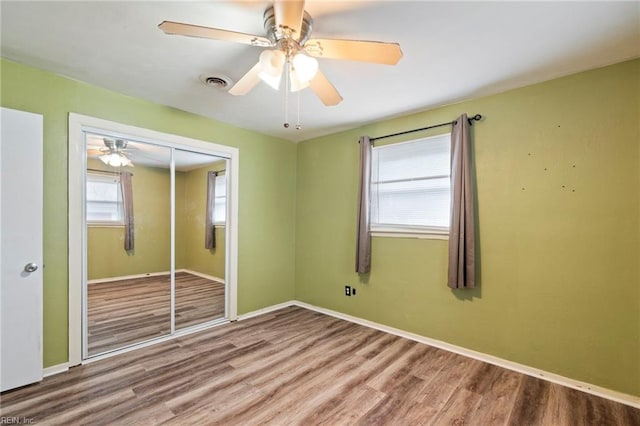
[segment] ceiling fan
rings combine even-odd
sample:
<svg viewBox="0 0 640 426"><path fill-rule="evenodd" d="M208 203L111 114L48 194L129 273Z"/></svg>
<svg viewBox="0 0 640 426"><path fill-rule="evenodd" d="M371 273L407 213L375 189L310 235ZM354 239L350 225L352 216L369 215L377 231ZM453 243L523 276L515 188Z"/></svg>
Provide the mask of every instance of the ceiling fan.
<svg viewBox="0 0 640 426"><path fill-rule="evenodd" d="M103 138L104 147L89 149L87 151L87 156L96 156L104 163L113 167L121 167L125 166L134 167L134 165L127 155L127 152L136 148L127 148L128 143L126 140L118 139L112 140L114 139Z"/></svg>
<svg viewBox="0 0 640 426"><path fill-rule="evenodd" d="M264 11L264 25L266 36L261 36L164 20L158 27L167 34L180 35L241 43L264 48L257 63L228 91L233 95L245 95L262 80L278 90L284 73L288 91L296 91L309 87L326 106L338 105L343 99L334 86L318 68L318 63L314 58L342 59L394 65L401 59L402 53L399 44L371 41L312 38L313 21L311 17L304 9L305 0L275 0L273 6Z"/></svg>

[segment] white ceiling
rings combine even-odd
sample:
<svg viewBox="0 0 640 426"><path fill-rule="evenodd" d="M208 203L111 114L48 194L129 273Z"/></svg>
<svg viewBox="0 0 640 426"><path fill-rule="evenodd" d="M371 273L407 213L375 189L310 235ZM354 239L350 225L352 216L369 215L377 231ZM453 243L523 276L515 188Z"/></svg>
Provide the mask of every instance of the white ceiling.
<svg viewBox="0 0 640 426"><path fill-rule="evenodd" d="M300 96L302 130L284 129L284 96L262 83L246 96L238 97L200 83L200 75L224 74L236 81L256 63L261 48L227 42L166 35L156 27L164 19L263 35L262 15L270 1L216 1L42 2L1 0L1 19L1 53L4 58L30 65L136 97L199 114L255 131L297 141L355 127L381 119L503 91L640 56L640 2L511 2L307 1L306 9L314 19L313 36L398 42L405 54L397 66L320 59L320 67L345 99L339 106L325 107L308 88ZM292 96L290 121L295 122L296 96Z"/></svg>
<svg viewBox="0 0 640 426"><path fill-rule="evenodd" d="M169 147L126 139L127 145L123 153L133 162L134 166L142 166L169 169L171 161L171 151ZM179 149L174 150L174 163L176 171L187 172L201 167L218 163L226 160L223 158L207 154L200 153ZM98 159L101 149L105 150L106 144L103 142L105 138L113 140L121 138L118 136L87 133L85 139L87 151L87 158Z"/></svg>

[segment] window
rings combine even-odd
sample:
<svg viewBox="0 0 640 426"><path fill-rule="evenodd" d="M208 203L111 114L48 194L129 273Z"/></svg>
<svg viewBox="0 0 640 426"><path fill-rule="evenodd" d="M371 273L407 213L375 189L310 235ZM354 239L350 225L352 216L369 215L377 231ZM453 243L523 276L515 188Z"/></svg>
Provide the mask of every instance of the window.
<svg viewBox="0 0 640 426"><path fill-rule="evenodd" d="M119 175L92 173L87 173L86 201L86 213L88 225L99 226L124 226L124 220L122 194Z"/></svg>
<svg viewBox="0 0 640 426"><path fill-rule="evenodd" d="M450 133L438 136L373 148L372 155L371 218L373 233L401 233L448 234L450 217Z"/></svg>
<svg viewBox="0 0 640 426"><path fill-rule="evenodd" d="M218 175L216 178L215 191L215 195L214 216L213 221L215 225L225 225L226 219L226 175Z"/></svg>

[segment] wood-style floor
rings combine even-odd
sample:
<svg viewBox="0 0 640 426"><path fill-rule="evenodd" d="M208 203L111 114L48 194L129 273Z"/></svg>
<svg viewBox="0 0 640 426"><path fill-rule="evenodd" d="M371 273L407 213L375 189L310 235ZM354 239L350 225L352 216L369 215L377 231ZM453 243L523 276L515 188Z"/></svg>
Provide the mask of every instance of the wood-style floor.
<svg viewBox="0 0 640 426"><path fill-rule="evenodd" d="M116 349L170 333L170 277L166 275L92 284L88 285L88 353L92 355ZM178 272L175 279L176 291L176 330L223 317L225 305L224 284L184 272Z"/></svg>
<svg viewBox="0 0 640 426"><path fill-rule="evenodd" d="M39 424L144 425L344 425L348 424L373 425L640 425L640 410L355 324L300 308L290 307L276 312L221 326L75 368L68 372L47 378L42 383L3 393L0 415L31 418Z"/></svg>

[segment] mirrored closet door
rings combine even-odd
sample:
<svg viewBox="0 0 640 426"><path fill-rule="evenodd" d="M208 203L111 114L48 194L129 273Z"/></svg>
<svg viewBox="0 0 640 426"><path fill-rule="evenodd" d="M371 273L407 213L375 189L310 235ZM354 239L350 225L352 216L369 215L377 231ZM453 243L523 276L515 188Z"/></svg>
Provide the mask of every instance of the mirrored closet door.
<svg viewBox="0 0 640 426"><path fill-rule="evenodd" d="M227 159L207 154L101 134L86 133L86 172L85 213L86 281L84 293L84 359L172 334L177 331L225 318L226 306L225 271L226 165Z"/></svg>
<svg viewBox="0 0 640 426"><path fill-rule="evenodd" d="M225 317L225 233L226 211L226 160L203 154L176 149L174 153L175 163L175 251L176 255L175 296L175 328L181 329Z"/></svg>

